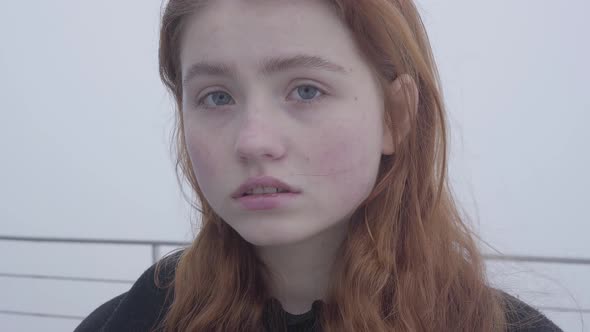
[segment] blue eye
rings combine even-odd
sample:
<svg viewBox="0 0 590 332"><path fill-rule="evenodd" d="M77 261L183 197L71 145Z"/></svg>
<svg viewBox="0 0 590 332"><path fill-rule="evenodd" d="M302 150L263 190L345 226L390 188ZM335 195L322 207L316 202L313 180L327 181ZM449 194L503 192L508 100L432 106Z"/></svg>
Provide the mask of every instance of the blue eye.
<svg viewBox="0 0 590 332"><path fill-rule="evenodd" d="M216 91L209 93L203 97L198 101L198 106L203 106L207 108L213 107L224 106L229 104L232 100L231 96L225 92L221 91ZM207 101L212 101L213 104L207 103Z"/></svg>
<svg viewBox="0 0 590 332"><path fill-rule="evenodd" d="M292 92L296 91L299 98L296 98L296 103L306 104L310 104L318 101L325 96L324 92L318 88L312 85L300 85Z"/></svg>
<svg viewBox="0 0 590 332"><path fill-rule="evenodd" d="M312 86L308 85L304 85L297 88L298 95L304 99L305 100L307 100L311 99L316 96L316 95L319 91L318 89Z"/></svg>

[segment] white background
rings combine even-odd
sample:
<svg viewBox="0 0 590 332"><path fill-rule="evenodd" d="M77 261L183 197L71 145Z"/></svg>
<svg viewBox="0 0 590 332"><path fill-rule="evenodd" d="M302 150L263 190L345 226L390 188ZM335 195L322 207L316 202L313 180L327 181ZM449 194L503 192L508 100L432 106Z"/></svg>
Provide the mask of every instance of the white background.
<svg viewBox="0 0 590 332"><path fill-rule="evenodd" d="M2 1L0 21L0 235L186 241L192 238L190 211L177 186L169 147L174 107L158 78L157 57L160 0L94 1ZM548 1L529 0L461 1L422 0L418 2L439 66L451 128L450 175L457 194L482 238L505 255L548 258L563 262L570 258L590 259L589 166L590 78L590 0ZM151 264L151 247L0 241L0 326L7 331L71 331L94 307L122 292ZM489 259L490 277L496 285L538 307L566 331L590 331L590 264L503 262ZM113 279L122 281L109 283L12 277L17 274ZM173 248L164 247L160 255ZM495 253L484 246L485 253Z"/></svg>

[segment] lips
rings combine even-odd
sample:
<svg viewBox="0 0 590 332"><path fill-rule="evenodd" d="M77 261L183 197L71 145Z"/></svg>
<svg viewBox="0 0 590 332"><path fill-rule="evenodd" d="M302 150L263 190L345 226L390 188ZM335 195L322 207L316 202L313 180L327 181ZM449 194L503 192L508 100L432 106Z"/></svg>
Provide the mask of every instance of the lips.
<svg viewBox="0 0 590 332"><path fill-rule="evenodd" d="M246 192L257 187L274 187L281 190L286 191L290 193L298 193L301 191L299 189L292 186L273 177L269 176L260 176L256 177L250 178L238 187L232 194L232 198L239 198L243 196Z"/></svg>

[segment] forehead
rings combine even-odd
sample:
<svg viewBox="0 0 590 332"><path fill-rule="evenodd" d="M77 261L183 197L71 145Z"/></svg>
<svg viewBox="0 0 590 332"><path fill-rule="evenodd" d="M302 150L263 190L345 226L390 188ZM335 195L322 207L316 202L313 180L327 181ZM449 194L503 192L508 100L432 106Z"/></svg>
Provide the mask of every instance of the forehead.
<svg viewBox="0 0 590 332"><path fill-rule="evenodd" d="M181 42L181 61L183 73L193 63L203 61L234 64L239 69L249 68L266 58L290 54L307 54L331 60L350 69L362 61L351 34L329 3L318 0L300 0L294 1L272 0L221 0L210 2L196 13L188 18Z"/></svg>

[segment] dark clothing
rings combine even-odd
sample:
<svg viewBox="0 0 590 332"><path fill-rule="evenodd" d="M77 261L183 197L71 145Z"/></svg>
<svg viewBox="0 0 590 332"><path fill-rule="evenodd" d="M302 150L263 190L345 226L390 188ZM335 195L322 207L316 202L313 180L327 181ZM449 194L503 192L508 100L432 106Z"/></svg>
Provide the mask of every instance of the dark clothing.
<svg viewBox="0 0 590 332"><path fill-rule="evenodd" d="M129 291L117 296L98 307L76 328L74 332L124 332L148 332L163 319L165 313L171 302L166 296L167 290L156 287L154 281L155 265L144 272L134 284ZM279 330L281 326L287 326L288 332L303 332L316 331L316 315L322 304L322 300L317 300L313 303L311 311L298 315L294 315L284 311L278 300L271 298L267 305L265 313L265 325L269 331ZM510 295L505 293L506 299L514 310L506 314L508 322L512 324L527 325L517 328L509 328L507 332L564 332L548 319L530 306ZM177 253L168 257L159 274L160 284L166 285L173 278L177 258L181 255Z"/></svg>

